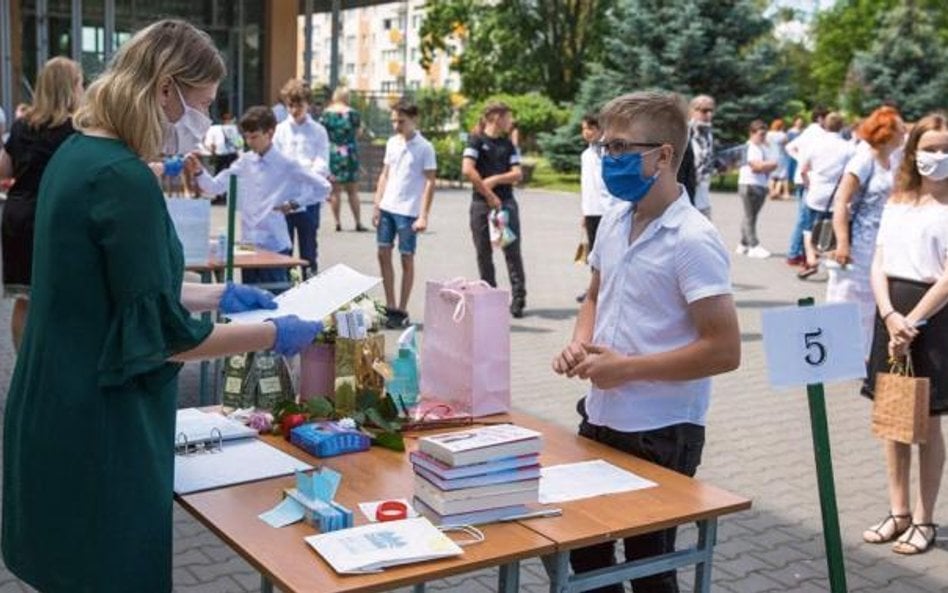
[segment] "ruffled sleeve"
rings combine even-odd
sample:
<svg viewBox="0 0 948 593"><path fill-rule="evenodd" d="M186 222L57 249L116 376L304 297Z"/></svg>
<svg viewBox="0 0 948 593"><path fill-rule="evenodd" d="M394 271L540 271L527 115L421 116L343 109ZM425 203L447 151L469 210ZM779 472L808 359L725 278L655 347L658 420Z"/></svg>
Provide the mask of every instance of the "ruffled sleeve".
<svg viewBox="0 0 948 593"><path fill-rule="evenodd" d="M192 317L179 301L165 293L147 293L124 301L116 312L106 335L106 339L98 365L100 387L115 387L124 385L132 381L144 381L151 387L159 387L175 377L182 364L167 361L172 355L192 349L208 337L213 328L212 321Z"/></svg>

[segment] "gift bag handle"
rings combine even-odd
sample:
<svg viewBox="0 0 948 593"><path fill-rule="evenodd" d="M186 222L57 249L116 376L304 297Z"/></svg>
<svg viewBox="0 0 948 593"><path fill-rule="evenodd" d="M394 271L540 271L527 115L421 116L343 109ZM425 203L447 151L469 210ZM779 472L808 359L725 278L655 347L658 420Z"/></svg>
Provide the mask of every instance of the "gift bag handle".
<svg viewBox="0 0 948 593"><path fill-rule="evenodd" d="M908 377L915 377L911 354L907 353L902 361L894 357L889 357L890 373L893 374L902 375Z"/></svg>

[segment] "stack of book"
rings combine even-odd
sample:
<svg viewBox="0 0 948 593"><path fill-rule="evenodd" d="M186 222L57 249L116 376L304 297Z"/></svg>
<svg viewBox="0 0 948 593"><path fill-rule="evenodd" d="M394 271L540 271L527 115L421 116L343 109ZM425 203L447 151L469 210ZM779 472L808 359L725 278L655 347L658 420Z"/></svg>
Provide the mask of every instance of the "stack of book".
<svg viewBox="0 0 948 593"><path fill-rule="evenodd" d="M501 424L464 431L429 436L419 439L418 451L412 453L410 457L415 473L415 509L434 523L442 525L481 524L521 515L531 511L530 504L537 503L539 493L541 436L539 432L508 424Z"/></svg>

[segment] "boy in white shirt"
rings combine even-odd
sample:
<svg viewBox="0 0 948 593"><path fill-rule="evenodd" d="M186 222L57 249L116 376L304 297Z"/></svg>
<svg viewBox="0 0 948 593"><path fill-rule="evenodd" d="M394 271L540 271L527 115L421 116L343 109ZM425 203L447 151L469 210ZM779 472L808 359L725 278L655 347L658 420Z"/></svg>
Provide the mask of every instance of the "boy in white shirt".
<svg viewBox="0 0 948 593"><path fill-rule="evenodd" d="M289 255L293 252L284 215L303 206L325 200L331 188L329 181L311 169L303 166L273 148L272 140L276 124L272 110L264 105L249 108L240 121L240 128L249 151L244 153L229 167L213 177L206 172L195 154L187 156L187 167L203 193L212 195L226 192L232 175L238 178L237 210L240 214L242 239L262 249ZM287 269L269 269L243 268L242 274L243 283L283 283L288 280ZM312 190L300 194L299 185L305 185Z"/></svg>
<svg viewBox="0 0 948 593"><path fill-rule="evenodd" d="M417 234L425 230L433 199L437 168L434 147L416 129L418 114L418 106L401 100L392 110L391 119L395 134L388 141L374 199L373 225L377 228L378 255L386 298L388 328L406 327L409 323L407 305L414 281L414 254L416 250ZM395 299L392 252L397 235L403 273L399 301Z"/></svg>
<svg viewBox="0 0 948 593"><path fill-rule="evenodd" d="M281 91L281 97L289 112L289 117L277 125L273 140L274 145L285 155L297 161L303 166L314 170L325 177L329 177L329 140L327 131L321 124L313 120L309 114L311 92L302 80L292 79L286 83ZM309 262L309 274L316 274L318 251L317 233L320 222L320 203L316 202L287 213L286 220L291 243L298 238L300 256ZM300 194L313 191L309 184L304 183L299 185L299 193L296 200L300 204L310 202Z"/></svg>
<svg viewBox="0 0 948 593"><path fill-rule="evenodd" d="M592 276L587 296L580 309L571 342L553 361L554 372L591 381L593 387L577 408L582 417L579 434L686 475L695 475L704 442L704 424L710 396L710 376L736 369L740 360L740 336L731 286L727 251L716 228L691 204L687 192L675 180L688 137L686 107L680 95L663 92L637 92L613 99L600 111L603 179L611 195L625 203L609 210L601 222L590 261ZM675 528L624 539L625 556L628 561L674 551ZM615 565L614 541L572 551L571 563L576 574ZM672 571L632 581L634 591L670 593L678 591L676 574ZM595 590L622 593L620 583Z"/></svg>
<svg viewBox="0 0 948 593"><path fill-rule="evenodd" d="M588 145L581 155L581 203L582 217L581 224L586 233L588 247L590 251L594 248L597 230L602 217L617 201L608 192L602 180L602 165L600 156L595 144L600 138L601 134L597 114L590 113L583 116L581 123L581 135ZM585 297L585 292L577 297L577 302L582 302Z"/></svg>

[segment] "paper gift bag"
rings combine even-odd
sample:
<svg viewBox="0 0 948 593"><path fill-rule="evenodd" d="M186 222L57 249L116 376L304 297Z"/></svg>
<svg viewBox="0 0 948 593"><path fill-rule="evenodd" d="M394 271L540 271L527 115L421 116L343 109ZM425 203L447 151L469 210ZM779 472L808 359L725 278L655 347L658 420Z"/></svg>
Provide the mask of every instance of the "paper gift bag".
<svg viewBox="0 0 948 593"><path fill-rule="evenodd" d="M493 288L483 282L470 283L460 279L445 283L429 281L426 287L424 327L421 356L421 395L423 402L445 404L451 408L453 415L466 414L477 416L507 412L510 406L510 334L509 293L505 290Z"/></svg>
<svg viewBox="0 0 948 593"><path fill-rule="evenodd" d="M335 349L333 344L315 343L300 352L300 402L305 401L313 397L332 397L335 391Z"/></svg>
<svg viewBox="0 0 948 593"><path fill-rule="evenodd" d="M589 251L589 246L587 242L581 241L578 245L575 252L574 257L574 263L584 265L587 263Z"/></svg>
<svg viewBox="0 0 948 593"><path fill-rule="evenodd" d="M928 378L914 377L911 362L911 356L907 356L905 365L893 361L889 373L877 373L876 377L872 421L873 433L879 437L909 444L925 442L928 428L929 414L930 383Z"/></svg>
<svg viewBox="0 0 948 593"><path fill-rule="evenodd" d="M385 360L385 349L384 334L370 334L365 338L356 339L342 338L337 338L335 345L334 370L335 378L334 382L336 390L343 385L347 384L352 387L353 392L368 390L381 394L384 387L384 378L374 370L374 366L376 362Z"/></svg>

